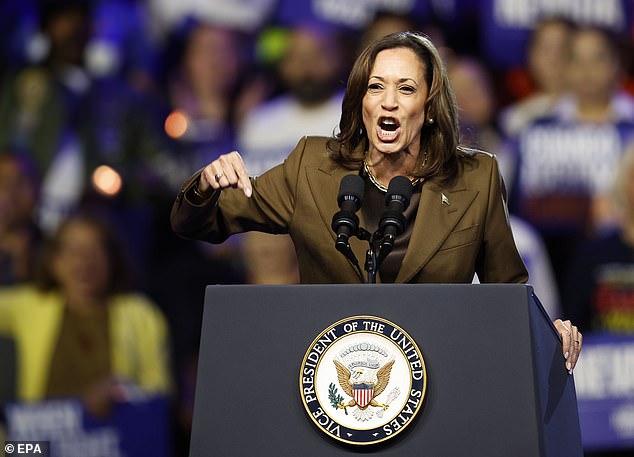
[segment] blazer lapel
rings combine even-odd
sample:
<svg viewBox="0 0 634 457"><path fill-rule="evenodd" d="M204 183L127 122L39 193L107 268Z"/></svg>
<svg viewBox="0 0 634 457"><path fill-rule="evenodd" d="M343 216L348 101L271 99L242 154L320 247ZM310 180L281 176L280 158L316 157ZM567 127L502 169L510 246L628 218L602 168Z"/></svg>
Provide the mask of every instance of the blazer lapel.
<svg viewBox="0 0 634 457"><path fill-rule="evenodd" d="M430 183L423 186L414 229L402 265L395 281L398 283L409 282L429 261L438 250L472 203L479 191L467 190L463 182L460 178L453 188L441 189Z"/></svg>
<svg viewBox="0 0 634 457"><path fill-rule="evenodd" d="M336 236L331 227L332 218L339 209L337 200L341 179L348 174L357 173L356 171L344 169L338 166L329 163L317 168L307 168L307 178L309 187L317 207L322 222L331 236L333 241L332 247L334 253ZM349 241L352 250L357 258L362 269L364 264L366 252L368 247L367 241L360 240L355 237L351 237ZM360 222L360 227L364 227L364 222L362 212L357 212ZM358 277L357 270L349 263L351 269L355 272L355 276ZM343 255L336 252L335 255Z"/></svg>

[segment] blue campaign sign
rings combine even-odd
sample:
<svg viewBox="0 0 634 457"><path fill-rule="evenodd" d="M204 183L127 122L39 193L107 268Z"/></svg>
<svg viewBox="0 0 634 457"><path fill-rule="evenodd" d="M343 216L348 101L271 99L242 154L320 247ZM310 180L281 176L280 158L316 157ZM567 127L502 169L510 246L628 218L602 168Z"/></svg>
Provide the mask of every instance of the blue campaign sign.
<svg viewBox="0 0 634 457"><path fill-rule="evenodd" d="M51 457L79 456L90 457L168 457L171 453L168 400L164 397L150 397L146 399L116 404L111 415L106 419L97 419L89 415L78 400L72 399L51 400L33 404L17 403L6 406L6 416L9 439L19 441L50 441Z"/></svg>
<svg viewBox="0 0 634 457"><path fill-rule="evenodd" d="M627 33L632 24L632 3L628 0L569 0L565 1L539 0L482 0L480 7L480 12L482 51L491 65L501 68L509 68L515 66L524 66L526 61L525 54L525 47L533 26L541 19L555 16L565 18L579 24L590 24L604 27L620 33Z"/></svg>
<svg viewBox="0 0 634 457"><path fill-rule="evenodd" d="M584 336L582 353L575 371L575 383L578 402L579 416L584 450L634 449L634 335L615 335L602 334Z"/></svg>
<svg viewBox="0 0 634 457"><path fill-rule="evenodd" d="M430 2L426 0L280 0L275 15L275 20L284 25L289 26L308 21L317 21L353 30L361 30L371 20L377 11L387 11L399 14L409 15L421 21L429 18L431 14Z"/></svg>

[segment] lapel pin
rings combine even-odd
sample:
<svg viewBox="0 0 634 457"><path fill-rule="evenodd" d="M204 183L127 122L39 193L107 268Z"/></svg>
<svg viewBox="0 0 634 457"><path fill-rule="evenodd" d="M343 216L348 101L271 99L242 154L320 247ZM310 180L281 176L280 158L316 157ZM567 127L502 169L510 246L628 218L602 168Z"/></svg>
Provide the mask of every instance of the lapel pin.
<svg viewBox="0 0 634 457"><path fill-rule="evenodd" d="M449 206L450 206L450 204L449 200L445 194L443 193L441 193L441 201L442 205Z"/></svg>

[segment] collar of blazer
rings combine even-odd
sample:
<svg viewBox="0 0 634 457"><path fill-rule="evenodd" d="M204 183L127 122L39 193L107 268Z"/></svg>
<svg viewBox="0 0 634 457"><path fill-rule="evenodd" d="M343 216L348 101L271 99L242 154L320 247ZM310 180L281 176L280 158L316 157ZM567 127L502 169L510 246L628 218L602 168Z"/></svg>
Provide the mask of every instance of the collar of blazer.
<svg viewBox="0 0 634 457"><path fill-rule="evenodd" d="M466 188L462 173L451 187L441 188L431 182L423 184L416 220L407 251L395 282L400 283L409 282L429 261L438 250L475 199L479 191ZM315 167L307 167L307 181L321 218L332 238L334 247L335 235L331 228L332 217L339 210L337 200L340 181L346 175L357 171L344 169L330 159ZM368 246L367 242L352 237L349 244L362 266ZM365 227L363 214L359 211L360 227ZM349 267L354 271L354 266Z"/></svg>

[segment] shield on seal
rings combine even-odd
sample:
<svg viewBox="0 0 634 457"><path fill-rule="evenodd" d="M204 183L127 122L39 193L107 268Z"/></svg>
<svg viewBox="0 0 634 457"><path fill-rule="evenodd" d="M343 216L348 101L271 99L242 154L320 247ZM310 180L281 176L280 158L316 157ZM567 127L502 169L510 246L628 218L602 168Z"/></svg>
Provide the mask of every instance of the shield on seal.
<svg viewBox="0 0 634 457"><path fill-rule="evenodd" d="M370 384L361 383L359 384L353 384L353 396L355 401L359 406L362 409L366 407L369 404L373 397L373 393L374 385Z"/></svg>

